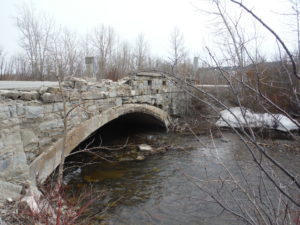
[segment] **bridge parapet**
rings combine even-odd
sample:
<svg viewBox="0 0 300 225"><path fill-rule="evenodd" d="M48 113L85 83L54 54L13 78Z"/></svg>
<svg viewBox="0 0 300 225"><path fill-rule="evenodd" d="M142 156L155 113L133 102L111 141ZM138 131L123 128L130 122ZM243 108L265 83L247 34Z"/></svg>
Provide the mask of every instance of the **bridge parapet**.
<svg viewBox="0 0 300 225"><path fill-rule="evenodd" d="M58 86L52 86L33 89L19 90L0 90L0 181L11 182L17 184L22 183L29 179L29 166L38 156L48 149L62 137L63 131L63 109L62 94ZM68 119L68 130L72 130L84 122L105 111L111 108L129 104L143 104L155 106L166 112L170 115L177 116L181 114L184 107L182 107L184 95L161 73L137 73L116 82L105 80L96 83L73 77L67 78L63 83L63 95L66 100L68 109L73 109Z"/></svg>

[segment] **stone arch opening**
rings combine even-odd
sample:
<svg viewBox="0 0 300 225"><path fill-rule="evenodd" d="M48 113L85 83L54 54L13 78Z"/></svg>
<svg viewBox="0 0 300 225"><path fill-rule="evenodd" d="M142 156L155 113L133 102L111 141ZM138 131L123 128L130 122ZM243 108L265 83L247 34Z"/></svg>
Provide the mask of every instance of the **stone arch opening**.
<svg viewBox="0 0 300 225"><path fill-rule="evenodd" d="M139 112L133 112L122 115L115 119L107 123L98 129L92 134L90 138L93 138L93 136L98 136L104 144L113 140L118 139L122 142L125 137L134 134L139 133L143 133L151 131L157 131L166 130L167 128L163 121L156 118L151 115ZM88 138L86 142L89 142Z"/></svg>
<svg viewBox="0 0 300 225"><path fill-rule="evenodd" d="M165 124L160 120L148 114L137 112L125 114L109 122L94 132L85 140L77 146L65 160L65 165L67 169L66 172L67 174L78 169L78 168L91 163L102 163L128 161L137 160L137 155L142 155L137 152L138 147L137 146L141 144L150 144L150 143L154 136L166 131ZM110 149L120 149L118 150L108 150Z"/></svg>
<svg viewBox="0 0 300 225"><path fill-rule="evenodd" d="M110 123L114 123L115 121L119 121L129 123L134 121L135 123L150 124L168 129L170 122L168 114L162 110L156 107L150 105L144 104L127 104L120 106L111 108L93 117L74 128L68 132L66 148L65 152L65 156L67 156L78 146L87 139L93 134ZM60 162L61 151L62 147L62 138L54 143L51 147L47 149L31 163L30 168L30 176L33 182L36 182L36 178L40 182L44 182L51 173L56 169Z"/></svg>

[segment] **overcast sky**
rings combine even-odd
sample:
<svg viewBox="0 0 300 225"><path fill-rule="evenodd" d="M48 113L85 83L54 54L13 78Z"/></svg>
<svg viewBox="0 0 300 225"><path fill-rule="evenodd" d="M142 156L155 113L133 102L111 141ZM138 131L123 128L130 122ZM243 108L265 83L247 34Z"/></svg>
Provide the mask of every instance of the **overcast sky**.
<svg viewBox="0 0 300 225"><path fill-rule="evenodd" d="M203 50L204 45L212 45L214 34L213 28L208 16L198 11L193 5L197 5L200 9L210 10L211 5L199 0L111 0L0 0L0 44L8 53L19 51L18 46L19 34L14 24L14 18L17 14L17 7L24 3L33 4L39 10L41 10L55 18L56 23L69 28L83 35L83 34L99 24L111 25L123 40L133 41L140 32L144 33L146 39L150 44L152 54L157 55L164 55L168 52L170 32L176 26L184 33L185 41L187 47L191 55L201 54ZM244 3L251 8L272 27L277 31L280 32L285 39L289 39L292 36L287 32L285 18L273 12L282 12L287 11L286 0L245 0ZM265 36L266 43L264 47L268 51L272 51L271 36ZM247 29L253 29L249 22Z"/></svg>

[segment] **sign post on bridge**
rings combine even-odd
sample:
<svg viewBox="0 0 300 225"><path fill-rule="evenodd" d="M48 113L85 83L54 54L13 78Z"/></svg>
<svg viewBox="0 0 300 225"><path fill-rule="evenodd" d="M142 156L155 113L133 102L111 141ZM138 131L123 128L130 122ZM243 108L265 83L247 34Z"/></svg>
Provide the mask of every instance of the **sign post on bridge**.
<svg viewBox="0 0 300 225"><path fill-rule="evenodd" d="M193 62L193 75L192 80L196 82L198 80L197 75L198 70L199 66L199 57L194 57Z"/></svg>
<svg viewBox="0 0 300 225"><path fill-rule="evenodd" d="M85 57L86 71L86 76L91 79L95 79L94 61L94 57Z"/></svg>

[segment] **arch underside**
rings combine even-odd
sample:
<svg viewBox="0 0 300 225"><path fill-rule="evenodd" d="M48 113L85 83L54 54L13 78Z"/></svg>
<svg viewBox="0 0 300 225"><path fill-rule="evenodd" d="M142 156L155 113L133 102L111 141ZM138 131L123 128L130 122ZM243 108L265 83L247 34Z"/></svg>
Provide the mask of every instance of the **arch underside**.
<svg viewBox="0 0 300 225"><path fill-rule="evenodd" d="M120 106L111 108L102 112L102 113L93 117L77 126L67 133L67 141L65 151L65 156L68 156L72 150L74 150L79 144L85 140L92 134L100 128L106 124L122 116L127 115L133 115L138 119L139 115L142 118L145 114L148 123L159 123L167 128L170 124L170 122L168 114L162 110L156 107L150 105L144 104L127 104ZM32 181L36 183L36 178L40 182L44 182L47 178L56 168L60 162L63 141L62 138L57 141L34 160L30 165L30 176Z"/></svg>

